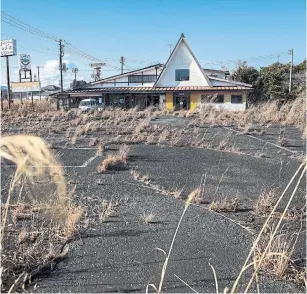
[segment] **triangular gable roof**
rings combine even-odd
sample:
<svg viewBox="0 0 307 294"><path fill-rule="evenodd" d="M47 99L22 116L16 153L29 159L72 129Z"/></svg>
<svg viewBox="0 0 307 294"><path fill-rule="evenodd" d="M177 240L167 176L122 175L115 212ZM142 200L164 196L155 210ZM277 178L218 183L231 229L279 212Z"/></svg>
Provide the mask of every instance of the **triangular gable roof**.
<svg viewBox="0 0 307 294"><path fill-rule="evenodd" d="M181 42L184 42L190 53L194 59L196 63L204 77L210 87L212 87L212 85L208 77L204 72L199 62L193 52L191 48L187 42L184 34L182 33L176 45L172 51L169 57L160 74L154 85L155 88L156 86L161 79L166 68L167 68L175 53L178 49Z"/></svg>

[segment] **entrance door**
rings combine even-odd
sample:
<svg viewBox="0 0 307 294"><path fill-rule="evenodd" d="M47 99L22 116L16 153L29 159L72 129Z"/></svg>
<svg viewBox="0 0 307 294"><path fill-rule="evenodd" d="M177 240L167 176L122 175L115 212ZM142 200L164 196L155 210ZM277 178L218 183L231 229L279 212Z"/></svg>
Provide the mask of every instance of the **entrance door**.
<svg viewBox="0 0 307 294"><path fill-rule="evenodd" d="M178 93L180 94L174 93L173 98L173 104L175 108L175 110L188 110L190 107L190 98L189 94L183 93L185 94Z"/></svg>

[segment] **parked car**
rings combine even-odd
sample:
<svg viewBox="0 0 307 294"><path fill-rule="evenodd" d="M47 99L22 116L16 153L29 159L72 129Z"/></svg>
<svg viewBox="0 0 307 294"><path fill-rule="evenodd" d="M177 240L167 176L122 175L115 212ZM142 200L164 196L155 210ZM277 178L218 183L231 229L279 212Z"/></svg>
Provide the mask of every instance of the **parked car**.
<svg viewBox="0 0 307 294"><path fill-rule="evenodd" d="M80 102L79 106L79 110L82 112L86 111L95 110L99 108L99 106L97 100L93 98L86 98L88 99L84 99Z"/></svg>

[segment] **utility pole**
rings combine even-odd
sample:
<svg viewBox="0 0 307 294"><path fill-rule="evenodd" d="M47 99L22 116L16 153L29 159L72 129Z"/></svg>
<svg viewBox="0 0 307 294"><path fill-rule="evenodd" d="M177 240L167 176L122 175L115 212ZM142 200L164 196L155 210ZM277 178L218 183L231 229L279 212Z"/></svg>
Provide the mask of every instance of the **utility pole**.
<svg viewBox="0 0 307 294"><path fill-rule="evenodd" d="M9 56L6 56L6 60L7 74L7 92L8 104L9 110L11 105L11 100L10 85L10 80L9 65Z"/></svg>
<svg viewBox="0 0 307 294"><path fill-rule="evenodd" d="M124 58L122 55L120 59L121 67L121 74L123 74L123 70L125 69L123 69L124 63Z"/></svg>
<svg viewBox="0 0 307 294"><path fill-rule="evenodd" d="M37 66L37 72L38 82L40 82L40 71L39 70L41 66ZM41 89L39 93L40 94L40 98L39 98L41 102Z"/></svg>
<svg viewBox="0 0 307 294"><path fill-rule="evenodd" d="M63 92L63 71L62 58L64 55L63 49L64 45L62 45L62 41L60 38L59 43L59 61L60 77L60 84L61 92Z"/></svg>
<svg viewBox="0 0 307 294"><path fill-rule="evenodd" d="M77 81L76 78L77 71L78 73L78 68L73 68L72 71L75 75L74 81L73 83L73 87L74 89Z"/></svg>
<svg viewBox="0 0 307 294"><path fill-rule="evenodd" d="M289 94L291 94L292 90L292 78L293 62L293 49L290 49L288 52L289 55L291 55L290 71L289 86Z"/></svg>
<svg viewBox="0 0 307 294"><path fill-rule="evenodd" d="M59 43L59 62L60 78L60 89L62 93L63 91L63 71L62 58L64 55L63 49L64 45L62 45L62 41L60 38ZM59 110L60 109L59 98L57 100L57 110Z"/></svg>

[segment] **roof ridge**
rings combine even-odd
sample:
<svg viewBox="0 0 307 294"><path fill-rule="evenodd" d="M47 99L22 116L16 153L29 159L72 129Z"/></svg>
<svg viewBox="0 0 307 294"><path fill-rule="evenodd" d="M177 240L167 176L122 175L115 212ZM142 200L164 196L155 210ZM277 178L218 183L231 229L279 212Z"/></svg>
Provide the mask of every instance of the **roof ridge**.
<svg viewBox="0 0 307 294"><path fill-rule="evenodd" d="M154 82L154 87L156 86L163 74L174 53L178 47L181 41L185 42L185 44L187 47L190 53L194 59L196 63L204 77L210 87L212 87L212 85L208 77L204 72L202 67L199 62L193 51L189 45L186 39L184 34L182 33L174 48L171 53L162 70L155 83Z"/></svg>

